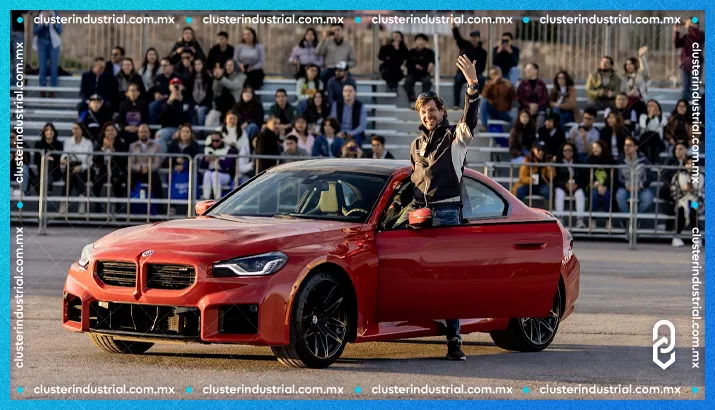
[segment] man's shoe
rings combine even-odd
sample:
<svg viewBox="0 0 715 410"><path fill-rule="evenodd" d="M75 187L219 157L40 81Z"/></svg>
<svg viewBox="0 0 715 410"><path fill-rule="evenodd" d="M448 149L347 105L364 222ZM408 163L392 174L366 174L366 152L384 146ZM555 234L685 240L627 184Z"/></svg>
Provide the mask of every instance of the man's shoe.
<svg viewBox="0 0 715 410"><path fill-rule="evenodd" d="M672 239L672 243L671 243L673 247L683 247L684 245L684 243L682 239L676 236Z"/></svg>
<svg viewBox="0 0 715 410"><path fill-rule="evenodd" d="M462 352L461 347L462 343L461 339L457 338L453 338L448 341L447 347L448 345L448 352L445 359L452 360L462 360L462 361L466 360L466 355Z"/></svg>

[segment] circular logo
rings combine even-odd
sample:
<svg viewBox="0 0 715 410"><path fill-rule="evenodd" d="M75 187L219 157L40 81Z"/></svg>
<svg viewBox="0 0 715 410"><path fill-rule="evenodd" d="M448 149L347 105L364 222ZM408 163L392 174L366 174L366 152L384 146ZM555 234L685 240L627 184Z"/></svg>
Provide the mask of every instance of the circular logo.
<svg viewBox="0 0 715 410"><path fill-rule="evenodd" d="M144 251L141 255L143 257L147 257L151 256L154 252L153 250L148 250Z"/></svg>

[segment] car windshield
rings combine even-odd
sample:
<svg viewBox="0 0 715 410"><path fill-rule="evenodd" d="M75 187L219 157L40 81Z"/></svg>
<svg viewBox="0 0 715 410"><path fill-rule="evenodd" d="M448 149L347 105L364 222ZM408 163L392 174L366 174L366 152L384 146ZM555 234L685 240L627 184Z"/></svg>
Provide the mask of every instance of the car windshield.
<svg viewBox="0 0 715 410"><path fill-rule="evenodd" d="M275 217L321 219L344 221L365 222L376 202L387 180L387 176L340 171L292 170L267 172L245 185L215 206L207 215L216 217L227 216L271 216Z"/></svg>

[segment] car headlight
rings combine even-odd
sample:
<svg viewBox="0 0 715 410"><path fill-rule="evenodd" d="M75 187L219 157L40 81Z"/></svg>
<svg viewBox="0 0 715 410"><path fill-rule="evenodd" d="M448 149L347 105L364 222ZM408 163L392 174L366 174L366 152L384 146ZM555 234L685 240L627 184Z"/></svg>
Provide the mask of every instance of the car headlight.
<svg viewBox="0 0 715 410"><path fill-rule="evenodd" d="M262 276L271 274L279 270L287 263L288 257L281 252L271 252L263 254L252 256L236 258L229 260L215 263L211 272L214 277L256 276Z"/></svg>
<svg viewBox="0 0 715 410"><path fill-rule="evenodd" d="M93 249L94 245L94 243L93 243L86 245L82 250L81 255L78 261L78 265L83 268L87 267L90 261L91 257L91 253Z"/></svg>

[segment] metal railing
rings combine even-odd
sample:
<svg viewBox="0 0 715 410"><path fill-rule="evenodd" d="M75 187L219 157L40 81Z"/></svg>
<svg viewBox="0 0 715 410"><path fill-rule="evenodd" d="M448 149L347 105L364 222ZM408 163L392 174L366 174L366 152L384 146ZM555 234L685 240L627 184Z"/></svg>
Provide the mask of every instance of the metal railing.
<svg viewBox="0 0 715 410"><path fill-rule="evenodd" d="M305 157L230 154L208 159L204 153L194 156L160 153L103 153L79 154L93 157L89 166L76 172L76 177L82 177L85 186L71 190L69 181L73 179L71 164L52 164L51 158L62 157L66 152L26 149L26 153L40 156L39 170L30 166L27 172L36 174L35 183L28 189L36 191L37 195L29 195L20 187L20 192L12 199L23 203L23 208L11 207L11 221L26 223L37 223L39 232L43 235L49 225L72 223L95 225L122 226L189 217L194 216L194 205L198 199L218 199L253 176L252 171L246 172L246 165L264 159L281 163L289 161L313 159ZM654 165L630 167L626 165L604 165L541 163L538 167L552 169L551 176L538 185L527 183L527 192L520 192L523 201L530 206L541 206L559 218L575 235L616 237L626 235L631 249L635 248L639 233L662 238L673 233L659 227L659 222L674 220L674 216L663 213L663 202L659 198L657 187L671 184L663 178L663 172L674 172L685 168ZM469 163L470 168L479 170L513 192L521 168L535 165L503 162ZM655 189L654 212L643 215L638 212L639 185L636 178L642 172L655 173ZM606 170L609 182L603 209L595 207L592 192L599 177L595 174L597 169ZM626 169L629 173L628 185L631 193L626 210L614 211L615 200L619 188L626 188L618 182L618 174ZM555 181L556 170L566 168L569 179L584 185L556 186ZM181 176L186 195L173 195L176 178ZM219 172L210 173L211 179L201 179L207 168L219 169L227 177L221 177ZM653 224L653 228L644 230L638 227L639 221L647 221ZM599 228L596 224L605 220L606 228ZM615 221L622 221L627 227L613 225ZM548 199L540 195L547 187ZM562 191L556 204L555 197L558 190ZM574 222L587 220L584 227ZM139 163L149 165L144 172ZM581 200L585 208L577 209ZM152 169L150 165L152 160L157 161ZM54 195L59 188L61 195ZM72 210L75 205L82 209Z"/></svg>

